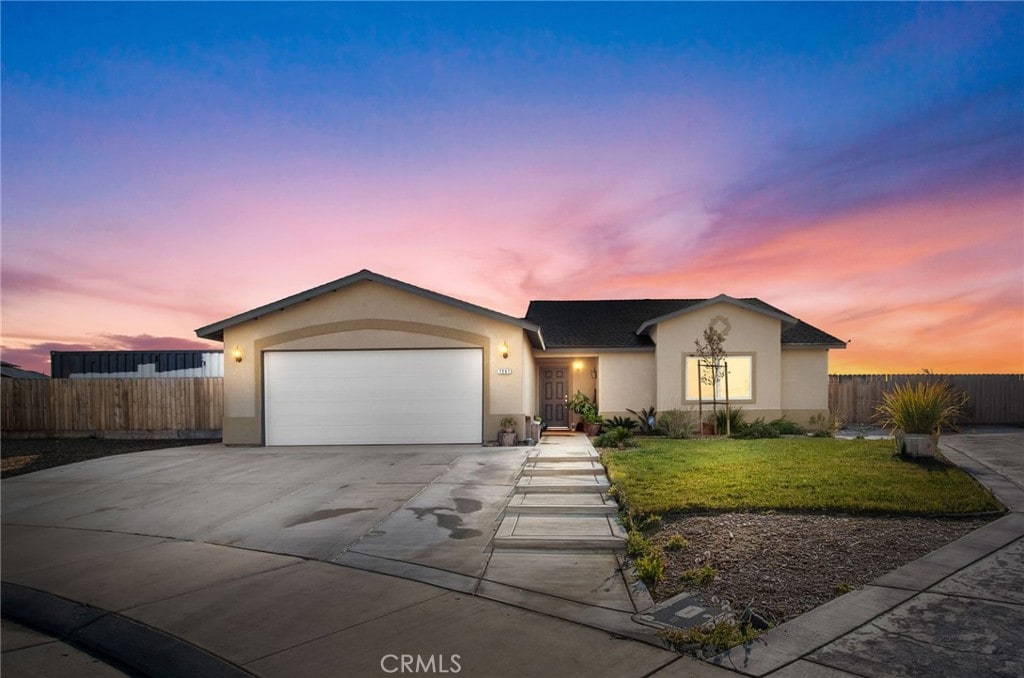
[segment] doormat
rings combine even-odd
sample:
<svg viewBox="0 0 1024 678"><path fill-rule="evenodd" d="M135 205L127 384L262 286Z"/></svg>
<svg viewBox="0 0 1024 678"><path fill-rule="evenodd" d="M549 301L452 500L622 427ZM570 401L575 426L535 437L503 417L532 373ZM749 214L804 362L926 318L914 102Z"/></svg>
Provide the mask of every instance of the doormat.
<svg viewBox="0 0 1024 678"><path fill-rule="evenodd" d="M698 627L708 623L716 621L728 615L729 611L723 608L706 605L697 595L689 592L684 592L650 609L633 616L634 621L659 628L678 629L686 629Z"/></svg>

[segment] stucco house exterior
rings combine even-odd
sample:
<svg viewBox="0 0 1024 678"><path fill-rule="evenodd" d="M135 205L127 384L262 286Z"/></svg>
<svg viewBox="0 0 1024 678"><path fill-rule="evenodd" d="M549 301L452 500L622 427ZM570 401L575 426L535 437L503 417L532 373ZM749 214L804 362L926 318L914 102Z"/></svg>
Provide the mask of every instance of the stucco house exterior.
<svg viewBox="0 0 1024 678"><path fill-rule="evenodd" d="M627 416L626 410L656 406L659 411L696 406L698 395L694 342L711 323L725 335L730 377L730 399L753 417L775 418L784 415L800 424L828 409L828 350L846 347L844 342L757 299L736 298L581 301L532 301L524 319L513 317L365 270L195 330L199 337L224 342L224 443L240 445L475 443L496 439L501 419L512 416L522 438L533 416L540 413L552 427L574 424L564 400L579 390L595 400L604 417Z"/></svg>

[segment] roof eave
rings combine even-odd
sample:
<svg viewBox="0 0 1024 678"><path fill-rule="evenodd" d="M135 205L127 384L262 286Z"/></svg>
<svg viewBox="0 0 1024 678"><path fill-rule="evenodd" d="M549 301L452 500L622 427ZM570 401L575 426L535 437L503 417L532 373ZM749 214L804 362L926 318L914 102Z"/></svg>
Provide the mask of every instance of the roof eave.
<svg viewBox="0 0 1024 678"><path fill-rule="evenodd" d="M753 312L775 318L781 321L786 329L799 323L799 319L784 313L780 313L767 309L761 308L721 293L717 296L646 321L639 326L634 334L641 335L646 334L651 327L665 321L681 315L702 309L717 303L728 303Z"/></svg>
<svg viewBox="0 0 1024 678"><path fill-rule="evenodd" d="M548 347L545 351L551 354L601 353L622 352L653 352L656 347L652 345L630 346L600 346L588 345L586 346L566 346Z"/></svg>
<svg viewBox="0 0 1024 678"><path fill-rule="evenodd" d="M812 348L843 349L847 348L847 343L840 341L836 342L783 342L781 346L788 348Z"/></svg>
<svg viewBox="0 0 1024 678"><path fill-rule="evenodd" d="M224 341L224 330L239 324L253 320L273 312L283 310L303 301L308 301L327 293L336 291L362 281L377 282L422 297L518 326L529 333L535 333L543 348L543 338L540 334L540 327L528 321L498 312L378 274L365 269L356 273L287 297L275 302L267 304L195 330L198 337L218 341Z"/></svg>

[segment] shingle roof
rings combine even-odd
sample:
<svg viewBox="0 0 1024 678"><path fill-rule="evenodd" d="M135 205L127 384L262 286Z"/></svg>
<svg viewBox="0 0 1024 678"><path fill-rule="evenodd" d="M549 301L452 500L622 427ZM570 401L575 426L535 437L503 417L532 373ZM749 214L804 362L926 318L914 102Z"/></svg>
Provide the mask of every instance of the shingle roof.
<svg viewBox="0 0 1024 678"><path fill-rule="evenodd" d="M835 348L845 348L846 343L832 335L825 332L800 320L797 325L783 330L781 338L783 344L792 345L825 345Z"/></svg>
<svg viewBox="0 0 1024 678"><path fill-rule="evenodd" d="M547 348L614 348L623 349L653 347L653 343L647 334L637 332L648 321L677 313L710 301L705 299L634 299L628 300L570 301L531 301L525 319L542 328ZM811 345L838 348L846 346L843 342L823 331L789 316L782 311L756 298L732 300L742 305L760 309L771 315L787 318L791 322L784 322L781 332L781 343L788 345Z"/></svg>

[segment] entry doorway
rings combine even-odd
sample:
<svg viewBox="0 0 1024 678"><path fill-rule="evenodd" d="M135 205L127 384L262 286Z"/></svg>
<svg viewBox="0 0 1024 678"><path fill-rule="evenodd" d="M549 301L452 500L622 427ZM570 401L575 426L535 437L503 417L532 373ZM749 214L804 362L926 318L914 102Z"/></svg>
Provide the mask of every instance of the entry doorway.
<svg viewBox="0 0 1024 678"><path fill-rule="evenodd" d="M569 364L563 365L546 365L541 367L541 395L542 417L549 428L559 428L568 427L568 412L567 408L570 372Z"/></svg>

